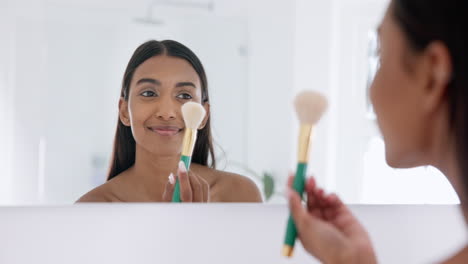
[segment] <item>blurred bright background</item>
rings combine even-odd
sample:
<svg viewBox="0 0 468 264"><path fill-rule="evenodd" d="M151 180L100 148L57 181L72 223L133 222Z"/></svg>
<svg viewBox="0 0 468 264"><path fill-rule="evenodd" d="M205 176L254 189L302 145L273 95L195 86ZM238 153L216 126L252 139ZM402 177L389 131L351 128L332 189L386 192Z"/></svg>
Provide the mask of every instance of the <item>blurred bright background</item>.
<svg viewBox="0 0 468 264"><path fill-rule="evenodd" d="M214 132L220 169L237 172L253 178L262 189L262 181L254 176L267 173L275 179L277 193L268 201L274 203L286 202L281 194L288 172L294 169L296 160L297 124L291 102L296 92L305 89L322 91L330 100L330 108L319 125L314 140L310 171L325 189L339 193L347 203L428 204L459 203L455 193L443 175L434 168L417 168L409 170L393 170L385 164L384 149L367 96L367 89L376 67L376 42L375 31L387 5L387 0L166 0L0 0L0 205L72 203L82 195L105 180L117 119L117 105L123 73L130 56L138 45L149 39L173 39L185 44L199 56L207 71L210 88Z"/></svg>

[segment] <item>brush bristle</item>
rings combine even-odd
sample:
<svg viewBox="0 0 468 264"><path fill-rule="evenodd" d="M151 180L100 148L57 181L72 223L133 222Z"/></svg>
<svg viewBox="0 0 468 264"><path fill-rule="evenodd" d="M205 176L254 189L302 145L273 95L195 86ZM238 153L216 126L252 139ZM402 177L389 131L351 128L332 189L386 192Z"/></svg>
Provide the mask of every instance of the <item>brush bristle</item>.
<svg viewBox="0 0 468 264"><path fill-rule="evenodd" d="M198 129L204 118L206 114L206 112L204 108L201 104L193 102L187 102L189 103L185 103L182 107L182 111L183 117L185 124L186 127L192 129Z"/></svg>
<svg viewBox="0 0 468 264"><path fill-rule="evenodd" d="M303 124L308 124L313 125L318 122L325 111L328 105L327 100L323 95L317 92L313 91L301 91L296 97L294 103L299 121Z"/></svg>

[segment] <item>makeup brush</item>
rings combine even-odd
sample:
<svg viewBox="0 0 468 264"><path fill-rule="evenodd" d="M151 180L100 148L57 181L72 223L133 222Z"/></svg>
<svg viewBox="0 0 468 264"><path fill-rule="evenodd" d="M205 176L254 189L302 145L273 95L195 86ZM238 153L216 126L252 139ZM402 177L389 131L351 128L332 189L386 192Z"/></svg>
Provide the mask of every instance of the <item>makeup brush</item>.
<svg viewBox="0 0 468 264"><path fill-rule="evenodd" d="M193 102L187 102L182 107L182 113L185 124L185 132L183 140L182 150L181 161L183 161L188 172L189 171L191 160L192 155L197 137L197 131L205 116L206 112L204 108L201 104ZM180 196L180 184L178 179L177 179L172 199L172 202L182 202Z"/></svg>
<svg viewBox="0 0 468 264"><path fill-rule="evenodd" d="M325 97L319 93L314 91L302 91L295 97L294 104L298 118L300 122L300 127L298 151L298 162L293 184L293 189L302 197L305 188L306 174L309 157L309 151L311 144L312 133L316 124L320 119L327 107L327 101ZM283 256L292 257L295 242L297 235L297 230L291 215L288 220L286 233L283 250Z"/></svg>

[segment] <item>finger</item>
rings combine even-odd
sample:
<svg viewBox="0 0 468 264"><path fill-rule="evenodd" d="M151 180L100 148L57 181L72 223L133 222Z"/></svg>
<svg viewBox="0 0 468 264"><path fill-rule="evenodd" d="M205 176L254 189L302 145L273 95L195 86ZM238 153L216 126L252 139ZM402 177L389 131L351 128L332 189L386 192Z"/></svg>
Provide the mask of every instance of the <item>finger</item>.
<svg viewBox="0 0 468 264"><path fill-rule="evenodd" d="M321 188L319 188L317 192L318 203L320 205L318 206L325 207L326 205L325 193L324 190Z"/></svg>
<svg viewBox="0 0 468 264"><path fill-rule="evenodd" d="M309 177L307 181L306 182L306 186L305 188L307 192L311 192L315 190L317 186L316 181L314 177Z"/></svg>
<svg viewBox="0 0 468 264"><path fill-rule="evenodd" d="M333 193L328 195L323 199L325 199L328 207L333 208L336 210L345 209L347 210L347 208L345 204L342 201L336 194Z"/></svg>
<svg viewBox="0 0 468 264"><path fill-rule="evenodd" d="M175 188L175 178L173 174L171 173L168 178L168 182L166 183L162 198L163 202L171 202L172 200L173 193Z"/></svg>
<svg viewBox="0 0 468 264"><path fill-rule="evenodd" d="M321 210L317 209L312 211L313 212L308 212L302 205L300 197L295 191L289 191L289 205L292 216L298 232L298 236L302 241L302 236L308 237L309 236L315 237L315 234L321 230L319 229L323 229L323 218ZM317 218L316 215L321 215Z"/></svg>
<svg viewBox="0 0 468 264"><path fill-rule="evenodd" d="M337 206L335 207L339 207L345 204L341 201L341 200L337 195L333 193L334 194L330 194L327 198L328 202L332 205Z"/></svg>
<svg viewBox="0 0 468 264"><path fill-rule="evenodd" d="M287 187L291 188L293 187L294 177L291 173L288 178L287 185Z"/></svg>
<svg viewBox="0 0 468 264"><path fill-rule="evenodd" d="M307 222L310 217L308 213L304 207L302 205L301 199L297 192L290 188L288 189L289 203L289 208L295 224L298 230L299 231L305 229Z"/></svg>
<svg viewBox="0 0 468 264"><path fill-rule="evenodd" d="M315 206L309 206L308 204L307 208L308 212L312 215L319 218L323 219L323 207L322 207L316 202L315 201ZM315 200L317 200L316 197Z"/></svg>
<svg viewBox="0 0 468 264"><path fill-rule="evenodd" d="M189 172L189 177L192 190L193 198L193 202L202 202L203 200L203 190L200 182L197 176L196 176L191 172Z"/></svg>
<svg viewBox="0 0 468 264"><path fill-rule="evenodd" d="M338 215L338 211L335 208L331 207L327 207L329 208L324 209L323 215L324 213L324 219L329 221L333 221L337 216Z"/></svg>
<svg viewBox="0 0 468 264"><path fill-rule="evenodd" d="M317 188L315 189L307 192L307 209L309 212L311 214L322 219L324 218L322 208L323 210L323 206L321 206L321 199L318 194L318 189Z"/></svg>
<svg viewBox="0 0 468 264"><path fill-rule="evenodd" d="M307 207L308 207L310 211L311 209L319 207L319 201L318 199L316 190L306 190L307 198Z"/></svg>
<svg viewBox="0 0 468 264"><path fill-rule="evenodd" d="M343 246L345 240L346 240L340 230L339 230L331 224L322 219L310 214L302 207L299 195L295 191L290 191L289 198L289 207L298 233L298 237L306 251L313 255L324 263L331 263L325 260L333 259L335 254L339 253Z"/></svg>
<svg viewBox="0 0 468 264"><path fill-rule="evenodd" d="M324 213L324 215L327 219L331 220L337 217L337 216L340 212L343 213L350 213L347 208L341 200L336 194L329 194L331 195L326 196L325 200L326 198L327 207Z"/></svg>
<svg viewBox="0 0 468 264"><path fill-rule="evenodd" d="M365 236L367 232L356 217L355 217L350 209L343 202L337 195L333 194L329 198L331 201L332 206L328 207L334 212L329 213L332 214L330 222L343 232L346 236L351 237L355 237L364 235Z"/></svg>
<svg viewBox="0 0 468 264"><path fill-rule="evenodd" d="M180 187L181 199L184 202L192 202L193 198L193 195L191 186L190 181L187 170L183 161L179 161L178 171L178 175Z"/></svg>
<svg viewBox="0 0 468 264"><path fill-rule="evenodd" d="M329 194L326 197L327 204L330 206L330 205L337 204L337 201L335 200L339 199L337 195L333 193Z"/></svg>
<svg viewBox="0 0 468 264"><path fill-rule="evenodd" d="M307 193L307 198L313 201L314 203L318 203L318 200L316 199L312 199L311 195L312 196L316 196L316 193L318 188L316 184L316 180L312 177L310 177L306 182L305 189L306 195Z"/></svg>

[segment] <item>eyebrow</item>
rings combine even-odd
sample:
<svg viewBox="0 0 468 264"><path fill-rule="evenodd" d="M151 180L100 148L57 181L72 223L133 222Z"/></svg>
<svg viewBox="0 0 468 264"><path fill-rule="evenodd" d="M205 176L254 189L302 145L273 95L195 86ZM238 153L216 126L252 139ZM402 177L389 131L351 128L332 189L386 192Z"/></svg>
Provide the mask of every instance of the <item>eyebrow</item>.
<svg viewBox="0 0 468 264"><path fill-rule="evenodd" d="M161 82L159 80L150 78L143 78L139 80L138 80L136 84L139 85L137 84L145 83L149 83L161 86ZM179 88L182 87L190 86L191 87L196 88L196 86L194 83L190 82L178 82L175 87Z"/></svg>
<svg viewBox="0 0 468 264"><path fill-rule="evenodd" d="M161 85L161 82L159 80L148 78L143 78L137 81L137 85L143 83L149 83L157 85Z"/></svg>
<svg viewBox="0 0 468 264"><path fill-rule="evenodd" d="M196 88L195 84L191 82L180 82L176 84L177 89L178 88L181 87L190 86L194 88Z"/></svg>

